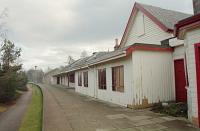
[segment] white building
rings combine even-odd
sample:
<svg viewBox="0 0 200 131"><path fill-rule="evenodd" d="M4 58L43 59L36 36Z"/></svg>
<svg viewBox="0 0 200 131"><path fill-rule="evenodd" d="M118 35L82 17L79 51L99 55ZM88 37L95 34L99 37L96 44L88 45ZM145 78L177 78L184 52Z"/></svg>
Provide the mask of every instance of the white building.
<svg viewBox="0 0 200 131"><path fill-rule="evenodd" d="M179 102L187 102L187 96L185 87L187 83L186 77L179 77L179 67L183 67L182 73L185 75L185 66L183 66L185 57L184 52L184 43L174 38L173 31L174 33L174 26L177 22L190 16L190 15L174 11L162 9L161 8L137 3L134 6L123 36L120 45L116 42L115 51L111 52L103 52L95 53L91 56L77 61L73 64L66 68L66 70L54 76L57 80L58 85L64 81L59 79L69 79L69 73L74 73L75 77L74 86L76 91L83 94L103 100L118 104L123 106L127 106L135 108L141 108L150 106L151 104L163 101L168 101L175 100ZM184 81L186 83L179 84Z"/></svg>
<svg viewBox="0 0 200 131"><path fill-rule="evenodd" d="M184 50L186 54L186 60L188 79L187 93L188 103L188 108L189 120L193 121L191 122L199 126L200 124L200 14L193 16L188 18L181 21L176 25L176 29L175 33L178 38L182 40L184 40Z"/></svg>

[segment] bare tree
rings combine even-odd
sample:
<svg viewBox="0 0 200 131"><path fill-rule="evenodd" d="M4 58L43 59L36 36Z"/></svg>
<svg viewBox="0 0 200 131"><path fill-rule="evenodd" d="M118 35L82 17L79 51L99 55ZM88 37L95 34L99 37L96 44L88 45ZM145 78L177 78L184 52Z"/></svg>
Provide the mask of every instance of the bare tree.
<svg viewBox="0 0 200 131"><path fill-rule="evenodd" d="M67 64L69 65L73 63L75 61L72 56L69 55L68 57Z"/></svg>
<svg viewBox="0 0 200 131"><path fill-rule="evenodd" d="M28 79L29 82L42 83L43 75L44 77L44 72L40 69L34 70L36 69L31 69L26 72Z"/></svg>
<svg viewBox="0 0 200 131"><path fill-rule="evenodd" d="M81 52L81 56L79 57L84 58L88 56L87 51L85 51L85 50Z"/></svg>

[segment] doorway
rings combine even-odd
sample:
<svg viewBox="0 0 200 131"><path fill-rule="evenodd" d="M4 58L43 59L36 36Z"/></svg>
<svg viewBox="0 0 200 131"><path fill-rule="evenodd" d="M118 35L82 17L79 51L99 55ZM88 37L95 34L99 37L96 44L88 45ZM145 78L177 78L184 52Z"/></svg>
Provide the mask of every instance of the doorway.
<svg viewBox="0 0 200 131"><path fill-rule="evenodd" d="M175 77L175 81L176 97L176 102L182 102L186 103L187 101L187 97L186 82L186 77L185 73L186 75L185 70L184 59L177 59L179 60L174 60Z"/></svg>
<svg viewBox="0 0 200 131"><path fill-rule="evenodd" d="M195 47L195 54L196 68L196 74L197 88L197 93L198 107L198 118L200 118L200 43L198 43L194 45ZM199 121L199 126L200 124L200 119Z"/></svg>

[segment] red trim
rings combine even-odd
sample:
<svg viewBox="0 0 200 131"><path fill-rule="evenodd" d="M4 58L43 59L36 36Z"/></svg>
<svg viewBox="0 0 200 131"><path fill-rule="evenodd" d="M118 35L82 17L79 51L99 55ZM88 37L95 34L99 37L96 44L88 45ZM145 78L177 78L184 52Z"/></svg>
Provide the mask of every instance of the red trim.
<svg viewBox="0 0 200 131"><path fill-rule="evenodd" d="M193 16L180 21L175 25L175 35L178 36L179 32L181 29L182 28L186 26L194 26L192 24L196 23L200 21L200 14Z"/></svg>
<svg viewBox="0 0 200 131"><path fill-rule="evenodd" d="M196 68L196 73L197 87L197 94L198 108L198 113L199 125L200 127L200 43L198 43L194 45L195 49L195 54Z"/></svg>
<svg viewBox="0 0 200 131"><path fill-rule="evenodd" d="M175 50L173 48L169 47L169 48L155 47L146 46L142 45L144 46L140 45L141 46L138 45L134 46L134 45L130 47L126 50L126 54L128 55L132 53L133 51L138 50L152 51L167 52L172 52Z"/></svg>
<svg viewBox="0 0 200 131"><path fill-rule="evenodd" d="M131 15L130 16L127 24L125 30L123 34L122 39L119 46L120 47L125 39L126 36L128 32L128 27L130 26L131 22L131 21L135 15L138 10L136 7L136 2L131 12Z"/></svg>
<svg viewBox="0 0 200 131"><path fill-rule="evenodd" d="M154 22L156 23L154 24L157 24L160 28L166 32L171 33L173 33L174 30L172 29L167 28L167 27L154 16L149 12L143 8L140 4L136 2L137 3L135 3L130 16L124 32L122 39L119 46L121 46L125 39L126 35L127 35L129 26L132 24L131 22L138 10L140 10L142 12Z"/></svg>

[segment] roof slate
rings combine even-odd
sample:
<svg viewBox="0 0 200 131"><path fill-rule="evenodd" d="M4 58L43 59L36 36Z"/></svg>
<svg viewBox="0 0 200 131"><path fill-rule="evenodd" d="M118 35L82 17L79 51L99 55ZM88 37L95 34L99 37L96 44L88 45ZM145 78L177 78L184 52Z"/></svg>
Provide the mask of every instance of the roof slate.
<svg viewBox="0 0 200 131"><path fill-rule="evenodd" d="M63 70L59 73L54 76L61 74L64 74L73 70L76 70L82 67L88 66L88 65L96 63L101 61L106 60L113 57L117 56L123 53L125 52L123 51L127 51L125 50L131 46L127 46L127 47L122 48L115 51L107 52L97 52L90 56L85 58L82 58L67 66L66 66L64 70Z"/></svg>
<svg viewBox="0 0 200 131"><path fill-rule="evenodd" d="M88 57L80 59L76 61L70 65L66 66L64 70L63 69L60 73L56 74L59 75L65 74L72 71L77 70L84 67L84 68L90 65L97 64L98 62L102 63L105 60L109 60L111 58L124 54L126 54L125 56L127 55L126 53L127 49L131 47L139 46L155 48L159 47L160 48L169 48L169 45L155 45L149 44L135 43L135 44L125 47L119 49L114 51L108 52L98 52Z"/></svg>
<svg viewBox="0 0 200 131"><path fill-rule="evenodd" d="M189 17L193 15L189 14L188 14L176 11L169 10L160 8L161 7L150 6L152 5L141 4L139 3L141 6L155 17L163 24L168 28L173 30L174 29L174 25L179 21Z"/></svg>

